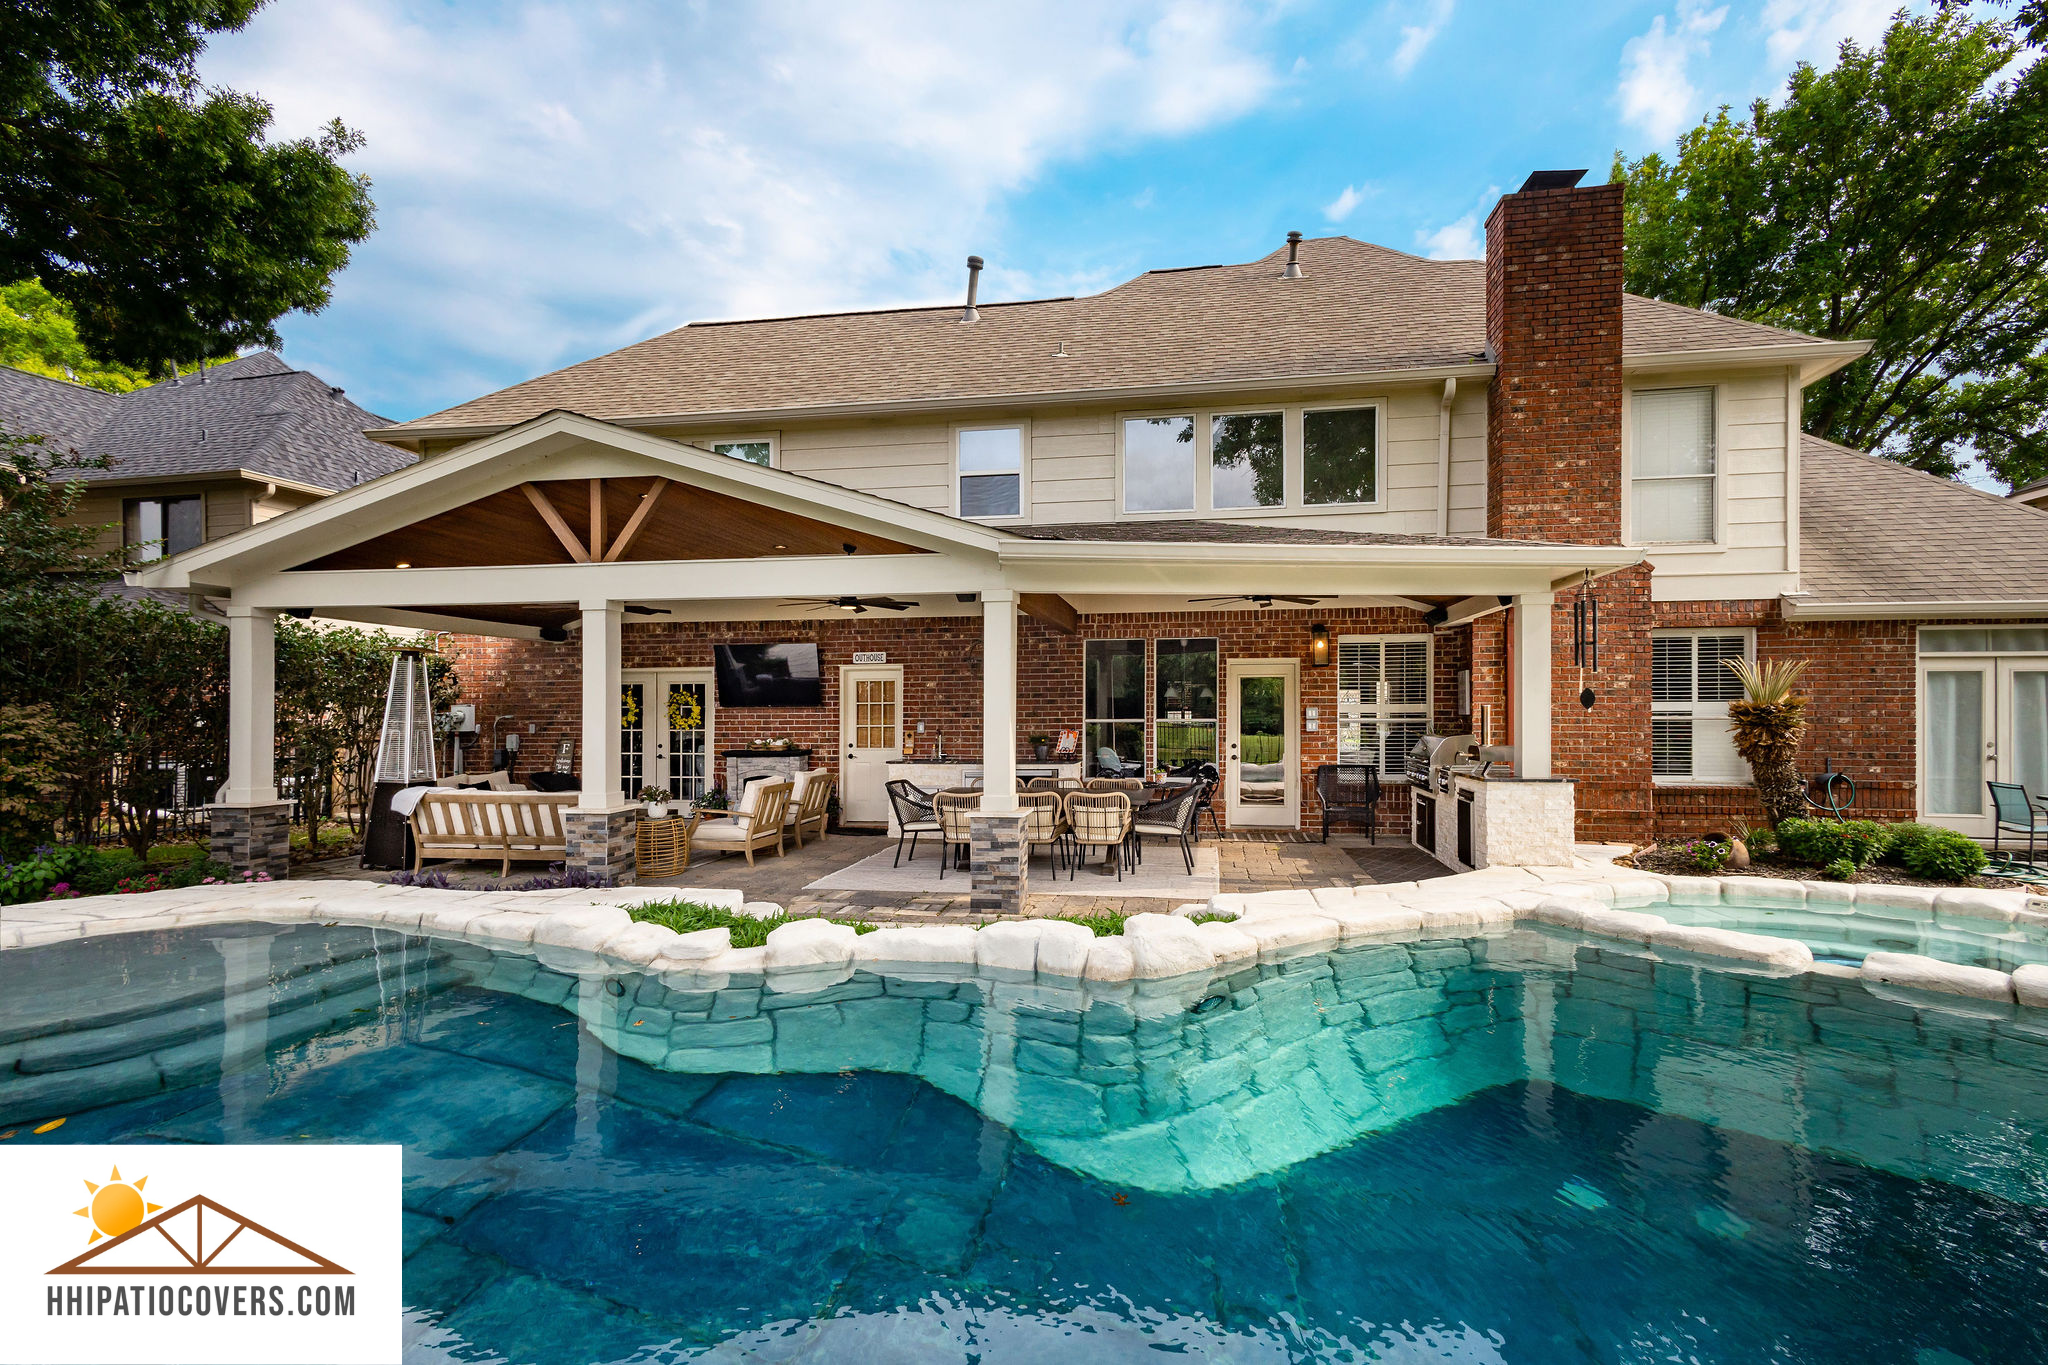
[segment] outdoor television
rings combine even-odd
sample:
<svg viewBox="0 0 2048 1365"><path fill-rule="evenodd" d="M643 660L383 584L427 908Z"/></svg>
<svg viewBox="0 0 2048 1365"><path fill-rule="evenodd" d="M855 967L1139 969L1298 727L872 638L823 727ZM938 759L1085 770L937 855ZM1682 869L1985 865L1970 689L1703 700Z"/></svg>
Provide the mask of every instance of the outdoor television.
<svg viewBox="0 0 2048 1365"><path fill-rule="evenodd" d="M781 644L721 644L714 646L718 706L737 708L762 707L815 707L824 704L819 649L816 643L789 643Z"/></svg>

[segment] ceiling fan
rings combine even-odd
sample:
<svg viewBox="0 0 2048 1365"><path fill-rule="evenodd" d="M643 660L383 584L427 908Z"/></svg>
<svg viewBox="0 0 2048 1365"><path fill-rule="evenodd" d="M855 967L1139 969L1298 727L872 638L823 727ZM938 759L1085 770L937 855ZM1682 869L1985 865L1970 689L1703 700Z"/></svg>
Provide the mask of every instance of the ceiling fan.
<svg viewBox="0 0 2048 1365"><path fill-rule="evenodd" d="M793 599L783 604L789 606L806 605L818 610L829 610L834 609L852 614L865 614L871 607L900 612L915 606L916 602L884 597L859 597L850 595L830 598Z"/></svg>
<svg viewBox="0 0 2048 1365"><path fill-rule="evenodd" d="M1267 594L1239 594L1233 595L1189 599L1190 605L1238 601L1249 601L1262 610L1271 607L1276 601L1308 607L1320 603L1325 598Z"/></svg>

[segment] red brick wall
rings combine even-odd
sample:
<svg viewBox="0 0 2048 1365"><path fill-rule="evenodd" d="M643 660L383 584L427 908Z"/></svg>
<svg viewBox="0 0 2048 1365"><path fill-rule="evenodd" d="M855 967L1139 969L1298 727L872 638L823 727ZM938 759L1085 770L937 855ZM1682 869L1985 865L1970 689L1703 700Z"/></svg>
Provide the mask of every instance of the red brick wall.
<svg viewBox="0 0 2048 1365"><path fill-rule="evenodd" d="M1597 672L1573 666L1573 591L1558 593L1553 610L1552 668L1553 773L1576 780L1577 829L1582 840L1638 841L1646 836L1651 805L1650 640L1650 566L1642 565L1596 580L1591 589L1599 610L1599 667ZM1585 709L1579 698L1584 687L1594 691L1594 707Z"/></svg>
<svg viewBox="0 0 2048 1365"><path fill-rule="evenodd" d="M1488 348L1498 367L1488 390L1488 532L1497 537L1610 544L1620 543L1621 468L1620 449L1623 227L1619 184L1576 189L1530 191L1503 197L1488 220L1486 271Z"/></svg>

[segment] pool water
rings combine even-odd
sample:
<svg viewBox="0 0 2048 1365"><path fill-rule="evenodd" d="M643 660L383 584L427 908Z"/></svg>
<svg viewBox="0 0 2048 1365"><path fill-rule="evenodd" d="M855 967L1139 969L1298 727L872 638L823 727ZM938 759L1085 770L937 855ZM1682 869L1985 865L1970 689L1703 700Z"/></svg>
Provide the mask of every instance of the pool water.
<svg viewBox="0 0 2048 1365"><path fill-rule="evenodd" d="M1068 997L1032 984L859 976L782 997L733 978L697 1019L695 993L613 970L572 975L461 945L368 929L146 934L0 955L0 1117L70 1116L45 1142L393 1141L405 1143L407 1358L414 1361L1116 1361L1179 1354L1226 1361L2013 1362L2048 1360L2047 1033L2028 1019L1938 1015L1855 994L1855 984L1726 974L1537 934L1304 956L1180 992ZM703 1064L712 1030L738 1027L722 1047L735 1066L804 1060L814 1074L744 1074ZM1106 1100L1082 1123L1075 1093L1160 1092L1128 1113ZM979 1029L984 1049L970 1081L943 1029ZM1356 1073L1346 1080L1324 1041L1334 1037ZM1317 1118L1290 1125L1263 1098ZM661 1066L620 1054L626 1037ZM644 1041L667 1018L664 1051Z"/></svg>
<svg viewBox="0 0 2048 1365"><path fill-rule="evenodd" d="M2021 965L2048 963L2048 939L2027 925L2002 923L1991 919L1864 905L1838 907L1834 910L1800 907L1675 902L1646 908L1675 924L1723 928L1805 941L1818 959L1855 965L1873 951L1913 953L1943 961L2010 972Z"/></svg>

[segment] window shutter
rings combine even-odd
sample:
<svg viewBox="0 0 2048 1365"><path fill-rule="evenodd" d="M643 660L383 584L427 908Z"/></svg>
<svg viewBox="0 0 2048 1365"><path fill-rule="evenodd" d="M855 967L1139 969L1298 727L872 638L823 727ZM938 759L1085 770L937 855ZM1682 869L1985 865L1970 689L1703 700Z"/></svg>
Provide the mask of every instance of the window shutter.
<svg viewBox="0 0 2048 1365"><path fill-rule="evenodd" d="M1653 667L1652 694L1653 702L1689 702L1693 700L1693 638L1688 636L1653 637Z"/></svg>
<svg viewBox="0 0 2048 1365"><path fill-rule="evenodd" d="M1726 661L1743 659L1746 655L1745 640L1739 635L1698 637L1697 676L1697 701L1733 701L1743 697L1743 688L1735 673L1724 665Z"/></svg>

